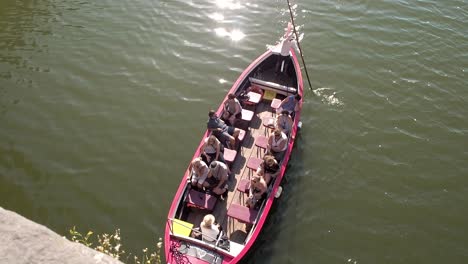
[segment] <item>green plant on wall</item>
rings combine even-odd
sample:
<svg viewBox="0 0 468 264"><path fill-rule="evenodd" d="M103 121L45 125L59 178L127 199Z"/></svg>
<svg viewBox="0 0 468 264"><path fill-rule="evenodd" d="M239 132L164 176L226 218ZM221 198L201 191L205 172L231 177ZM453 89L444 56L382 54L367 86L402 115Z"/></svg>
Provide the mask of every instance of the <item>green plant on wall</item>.
<svg viewBox="0 0 468 264"><path fill-rule="evenodd" d="M161 256L160 256L162 245L161 237L152 251L147 248L143 249L140 255L125 252L122 246L120 233L120 229L115 230L114 234L109 234L105 233L94 237L92 231L88 231L85 236L78 231L74 225L69 231L71 241L79 243L117 259L123 261L124 258L126 263L143 264L161 264Z"/></svg>

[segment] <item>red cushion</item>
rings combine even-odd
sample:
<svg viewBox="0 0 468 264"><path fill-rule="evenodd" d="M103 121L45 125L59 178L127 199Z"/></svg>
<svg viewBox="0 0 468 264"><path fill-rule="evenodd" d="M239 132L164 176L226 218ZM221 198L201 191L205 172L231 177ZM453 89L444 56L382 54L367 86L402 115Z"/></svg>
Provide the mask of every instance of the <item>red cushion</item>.
<svg viewBox="0 0 468 264"><path fill-rule="evenodd" d="M262 159L254 157L250 157L247 163L247 167L253 170L256 170L258 168L262 161Z"/></svg>
<svg viewBox="0 0 468 264"><path fill-rule="evenodd" d="M223 156L226 162L233 162L235 160L237 153L237 151L226 148L224 150L224 154Z"/></svg>
<svg viewBox="0 0 468 264"><path fill-rule="evenodd" d="M240 179L242 180L238 183L237 190L238 190L245 193L249 191L250 185L250 181L247 179Z"/></svg>
<svg viewBox="0 0 468 264"><path fill-rule="evenodd" d="M243 109L242 110L242 120L249 121L251 121L253 117L254 113L254 112L249 110Z"/></svg>
<svg viewBox="0 0 468 264"><path fill-rule="evenodd" d="M266 149L267 147L268 142L268 138L264 136L260 135L255 139L255 145L260 148Z"/></svg>
<svg viewBox="0 0 468 264"><path fill-rule="evenodd" d="M249 97L248 103L249 102L253 104L257 104L261 101L262 97L262 95L258 93L254 92L250 91L252 92L248 92L247 94Z"/></svg>
<svg viewBox="0 0 468 264"><path fill-rule="evenodd" d="M271 107L274 109L278 109L282 101L276 98L272 100Z"/></svg>

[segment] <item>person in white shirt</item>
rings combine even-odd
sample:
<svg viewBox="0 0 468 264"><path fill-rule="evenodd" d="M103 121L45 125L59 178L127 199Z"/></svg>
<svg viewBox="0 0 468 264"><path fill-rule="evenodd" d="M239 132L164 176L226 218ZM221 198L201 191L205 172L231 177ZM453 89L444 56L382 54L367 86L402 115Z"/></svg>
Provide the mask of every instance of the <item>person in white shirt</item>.
<svg viewBox="0 0 468 264"><path fill-rule="evenodd" d="M280 115L277 115L277 117L275 121L275 127L280 130L284 132L287 135L289 135L291 131L293 125L293 121L290 115L288 110L283 110Z"/></svg>
<svg viewBox="0 0 468 264"><path fill-rule="evenodd" d="M200 227L202 235L202 240L209 243L216 243L217 238L220 232L220 231L219 225L215 224L215 217L211 214L207 214L203 219L202 223L201 221Z"/></svg>
<svg viewBox="0 0 468 264"><path fill-rule="evenodd" d="M200 151L202 160L209 166L212 161L216 161L218 160L224 163L226 163L225 162L222 151L221 150L221 142L213 135L208 136L210 137L205 138L204 143L202 146Z"/></svg>
<svg viewBox="0 0 468 264"><path fill-rule="evenodd" d="M190 174L188 179L193 187L198 187L196 188L202 189L203 185L204 184L206 179L209 172L209 169L206 163L199 157L197 157L191 162L189 166L189 170Z"/></svg>
<svg viewBox="0 0 468 264"><path fill-rule="evenodd" d="M285 133L278 129L275 129L273 133L270 136L268 140L267 149L267 153L268 153L274 156L276 160L280 163L283 157L284 153L287 148L288 144L288 139Z"/></svg>
<svg viewBox="0 0 468 264"><path fill-rule="evenodd" d="M275 67L275 72L277 75L280 71L283 72L283 73L287 71L287 65L288 67L287 59L289 58L290 54L290 50L293 46L295 44L292 30L292 24L288 22L288 27L281 41L277 46L279 49L279 54Z"/></svg>

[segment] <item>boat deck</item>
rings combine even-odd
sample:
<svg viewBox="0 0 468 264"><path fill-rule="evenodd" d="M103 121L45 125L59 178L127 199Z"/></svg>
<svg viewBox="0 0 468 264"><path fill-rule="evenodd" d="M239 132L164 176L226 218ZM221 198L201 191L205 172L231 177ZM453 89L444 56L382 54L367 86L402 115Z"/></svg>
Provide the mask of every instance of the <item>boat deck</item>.
<svg viewBox="0 0 468 264"><path fill-rule="evenodd" d="M221 225L224 232L229 238L232 241L243 244L247 235L246 228L246 224L240 222L228 216L227 211L233 202L240 205L244 205L249 194L238 191L237 187L242 179L250 179L254 172L246 166L250 157L262 158L265 150L255 146L255 138L260 135L269 137L271 130L263 125L263 119L272 118L276 115L270 105L272 101L263 100L255 106L244 106L244 109L254 111L254 116L248 125L242 120L236 122L236 127L246 130L246 135L240 148L238 149L236 158L231 166L231 176L228 183L229 187L228 195L226 199L218 199L215 207L212 213L216 218L217 222ZM192 223L198 227L207 212L203 210L192 208L187 218L188 222Z"/></svg>

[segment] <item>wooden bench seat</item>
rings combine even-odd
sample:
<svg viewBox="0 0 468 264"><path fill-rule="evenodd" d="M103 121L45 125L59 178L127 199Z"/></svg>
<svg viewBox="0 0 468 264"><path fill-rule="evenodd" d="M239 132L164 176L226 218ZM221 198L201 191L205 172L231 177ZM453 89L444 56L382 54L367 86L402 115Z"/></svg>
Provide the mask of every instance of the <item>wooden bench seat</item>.
<svg viewBox="0 0 468 264"><path fill-rule="evenodd" d="M224 152L223 154L224 160L225 160L227 165L231 168L231 167L233 163L236 158L237 154L237 152L236 150L232 150L227 148L224 148Z"/></svg>
<svg viewBox="0 0 468 264"><path fill-rule="evenodd" d="M258 213L258 211L253 209L248 208L248 207L233 203L229 208L227 212L228 216L238 220L239 221L244 223L251 224L255 223Z"/></svg>
<svg viewBox="0 0 468 264"><path fill-rule="evenodd" d="M250 186L250 182L249 180L244 178L245 179L241 179L237 186L237 190L244 193L248 193L249 191Z"/></svg>

